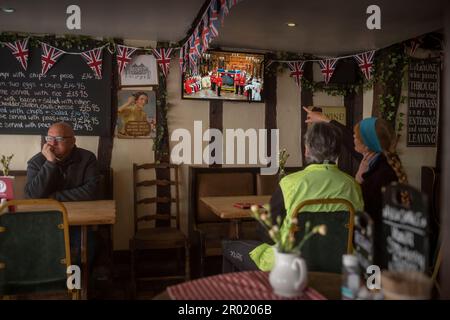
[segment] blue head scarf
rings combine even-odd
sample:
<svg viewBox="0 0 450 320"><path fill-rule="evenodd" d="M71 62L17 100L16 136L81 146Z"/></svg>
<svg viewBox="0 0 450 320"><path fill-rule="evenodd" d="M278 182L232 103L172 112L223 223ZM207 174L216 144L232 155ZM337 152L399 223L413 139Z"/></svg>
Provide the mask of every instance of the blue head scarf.
<svg viewBox="0 0 450 320"><path fill-rule="evenodd" d="M376 132L375 126L377 118L373 117L372 118L368 118L364 119L360 122L360 131L361 137L363 141L362 142L371 150L378 153L382 152L382 149L378 138Z"/></svg>

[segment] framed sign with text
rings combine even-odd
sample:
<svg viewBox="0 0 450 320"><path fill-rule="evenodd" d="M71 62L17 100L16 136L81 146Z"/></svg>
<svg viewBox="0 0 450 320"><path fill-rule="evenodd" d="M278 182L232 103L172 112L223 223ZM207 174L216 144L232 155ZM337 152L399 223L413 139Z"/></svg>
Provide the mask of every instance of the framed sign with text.
<svg viewBox="0 0 450 320"><path fill-rule="evenodd" d="M407 147L432 147L436 146L437 138L438 114L439 106L440 82L440 62L435 60L426 59L426 60L413 59L409 65L408 80L408 100L407 123Z"/></svg>

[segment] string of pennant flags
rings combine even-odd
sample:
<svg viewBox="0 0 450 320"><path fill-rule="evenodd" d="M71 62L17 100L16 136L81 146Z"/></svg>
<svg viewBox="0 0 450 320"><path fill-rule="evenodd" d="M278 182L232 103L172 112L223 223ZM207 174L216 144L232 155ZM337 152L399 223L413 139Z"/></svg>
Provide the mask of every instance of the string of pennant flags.
<svg viewBox="0 0 450 320"><path fill-rule="evenodd" d="M121 74L132 59L137 50L141 51L148 51L153 54L164 77L168 76L172 53L179 49L179 65L182 72L190 71L194 75L198 74L198 65L203 54L207 51L212 40L219 36L219 29L232 8L243 0L210 0L197 24L185 42L179 47L147 49L117 44L113 44L113 51L110 43L84 52L67 52L43 42L39 41L42 51L41 56L42 74L46 74L65 54L80 55L94 73L97 79L102 79L102 71L103 49L107 47L111 54L115 54L119 74ZM306 62L318 62L326 85L328 84L335 70L338 59L354 58L366 79L371 80L373 71L375 50L360 53L338 57L309 60L298 60L294 61L280 60L270 60L267 67L274 62L285 63L290 70L290 75L295 81L299 87L303 76L303 69ZM28 44L29 38L9 42L0 42L10 49L12 54L20 64L23 69L27 70L29 54ZM411 56L419 46L420 42L412 40L411 45Z"/></svg>
<svg viewBox="0 0 450 320"><path fill-rule="evenodd" d="M115 52L118 68L118 72L121 74L131 60L133 55L137 50L144 51L150 51L154 56L165 78L169 72L169 67L173 51L179 49L180 55L180 67L183 72L188 69L194 73L198 72L198 62L203 53L207 50L211 41L219 35L219 18L222 25L231 8L243 0L211 0L203 13L200 23L192 30L194 30L182 47L146 49L116 44L114 44L114 51L111 51L108 44L83 52L68 52L50 45L46 43L39 41L42 50L41 59L41 73L46 74L61 58L64 54L80 55L86 62L98 79L102 79L103 50L106 46L111 53ZM28 46L29 42L29 36L27 38L10 42L0 42L10 49L12 54L18 61L23 69L26 71L28 66L29 50Z"/></svg>

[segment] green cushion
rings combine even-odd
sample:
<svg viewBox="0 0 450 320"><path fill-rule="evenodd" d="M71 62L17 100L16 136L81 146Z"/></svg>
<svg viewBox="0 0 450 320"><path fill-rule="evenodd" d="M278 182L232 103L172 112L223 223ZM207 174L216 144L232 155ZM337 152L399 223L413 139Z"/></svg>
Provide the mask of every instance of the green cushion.
<svg viewBox="0 0 450 320"><path fill-rule="evenodd" d="M63 217L60 211L46 211L44 212L26 212L8 213L0 216L0 226L5 227L7 231L0 233L0 262L5 263L5 268L0 270L0 294L12 295L19 293L28 293L54 291L59 289L66 290L66 265L60 262L66 257L64 237L64 230L58 227L63 224Z"/></svg>

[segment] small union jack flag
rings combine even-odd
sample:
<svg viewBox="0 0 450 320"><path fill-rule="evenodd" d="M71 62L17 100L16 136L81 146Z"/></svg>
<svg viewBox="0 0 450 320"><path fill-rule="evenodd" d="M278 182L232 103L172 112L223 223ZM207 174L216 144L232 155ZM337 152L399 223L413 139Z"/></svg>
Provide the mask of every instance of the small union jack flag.
<svg viewBox="0 0 450 320"><path fill-rule="evenodd" d="M118 70L119 74L121 74L131 60L131 55L135 52L137 48L134 48L121 45L117 45L117 55L116 55L118 66Z"/></svg>
<svg viewBox="0 0 450 320"><path fill-rule="evenodd" d="M42 69L41 73L45 75L51 67L55 66L54 65L58 60L65 52L49 45L41 42L42 51L41 60L42 65Z"/></svg>
<svg viewBox="0 0 450 320"><path fill-rule="evenodd" d="M201 56L203 49L202 51L201 43L198 32L198 29L195 29L194 36L194 45L195 51L198 56Z"/></svg>
<svg viewBox="0 0 450 320"><path fill-rule="evenodd" d="M103 47L99 47L101 48L97 48L84 52L82 52L81 55L85 60L90 68L95 72L96 78L101 79L102 77L102 59Z"/></svg>
<svg viewBox="0 0 450 320"><path fill-rule="evenodd" d="M190 40L189 57L190 67L191 71L195 72L197 65L197 61L196 59L197 55L194 42L194 36L192 35Z"/></svg>
<svg viewBox="0 0 450 320"><path fill-rule="evenodd" d="M288 65L291 71L290 76L293 77L298 87L301 83L301 79L303 75L303 67L305 62L303 61L295 61L293 62L289 62Z"/></svg>
<svg viewBox="0 0 450 320"><path fill-rule="evenodd" d="M154 54L159 65L165 77L166 77L169 72L170 61L170 57L173 49L171 48L156 48L158 49L153 49L153 54Z"/></svg>
<svg viewBox="0 0 450 320"><path fill-rule="evenodd" d="M358 54L354 56L361 70L365 76L366 80L370 80L372 76L373 66L373 62L375 51L375 50L367 52L359 54Z"/></svg>
<svg viewBox="0 0 450 320"><path fill-rule="evenodd" d="M216 38L219 34L218 32L219 24L219 15L217 10L215 7L214 2L212 2L210 6L209 28L210 30L211 36L212 38Z"/></svg>
<svg viewBox="0 0 450 320"><path fill-rule="evenodd" d="M223 24L225 16L229 14L229 10L227 2L227 0L220 0L220 5L221 19L221 23L223 27Z"/></svg>
<svg viewBox="0 0 450 320"><path fill-rule="evenodd" d="M203 27L201 36L202 38L202 46L204 49L206 51L209 45L210 40L210 31L209 31L207 15L206 14L203 18Z"/></svg>
<svg viewBox="0 0 450 320"><path fill-rule="evenodd" d="M4 43L12 52L13 56L18 60L22 67L26 72L27 68L27 65L29 53L28 46L28 38L21 40L16 40L18 41L8 43Z"/></svg>
<svg viewBox="0 0 450 320"><path fill-rule="evenodd" d="M327 59L325 60L320 60L319 63L320 64L322 73L324 77L325 83L328 84L333 74L335 69L335 65L337 61L337 59Z"/></svg>

